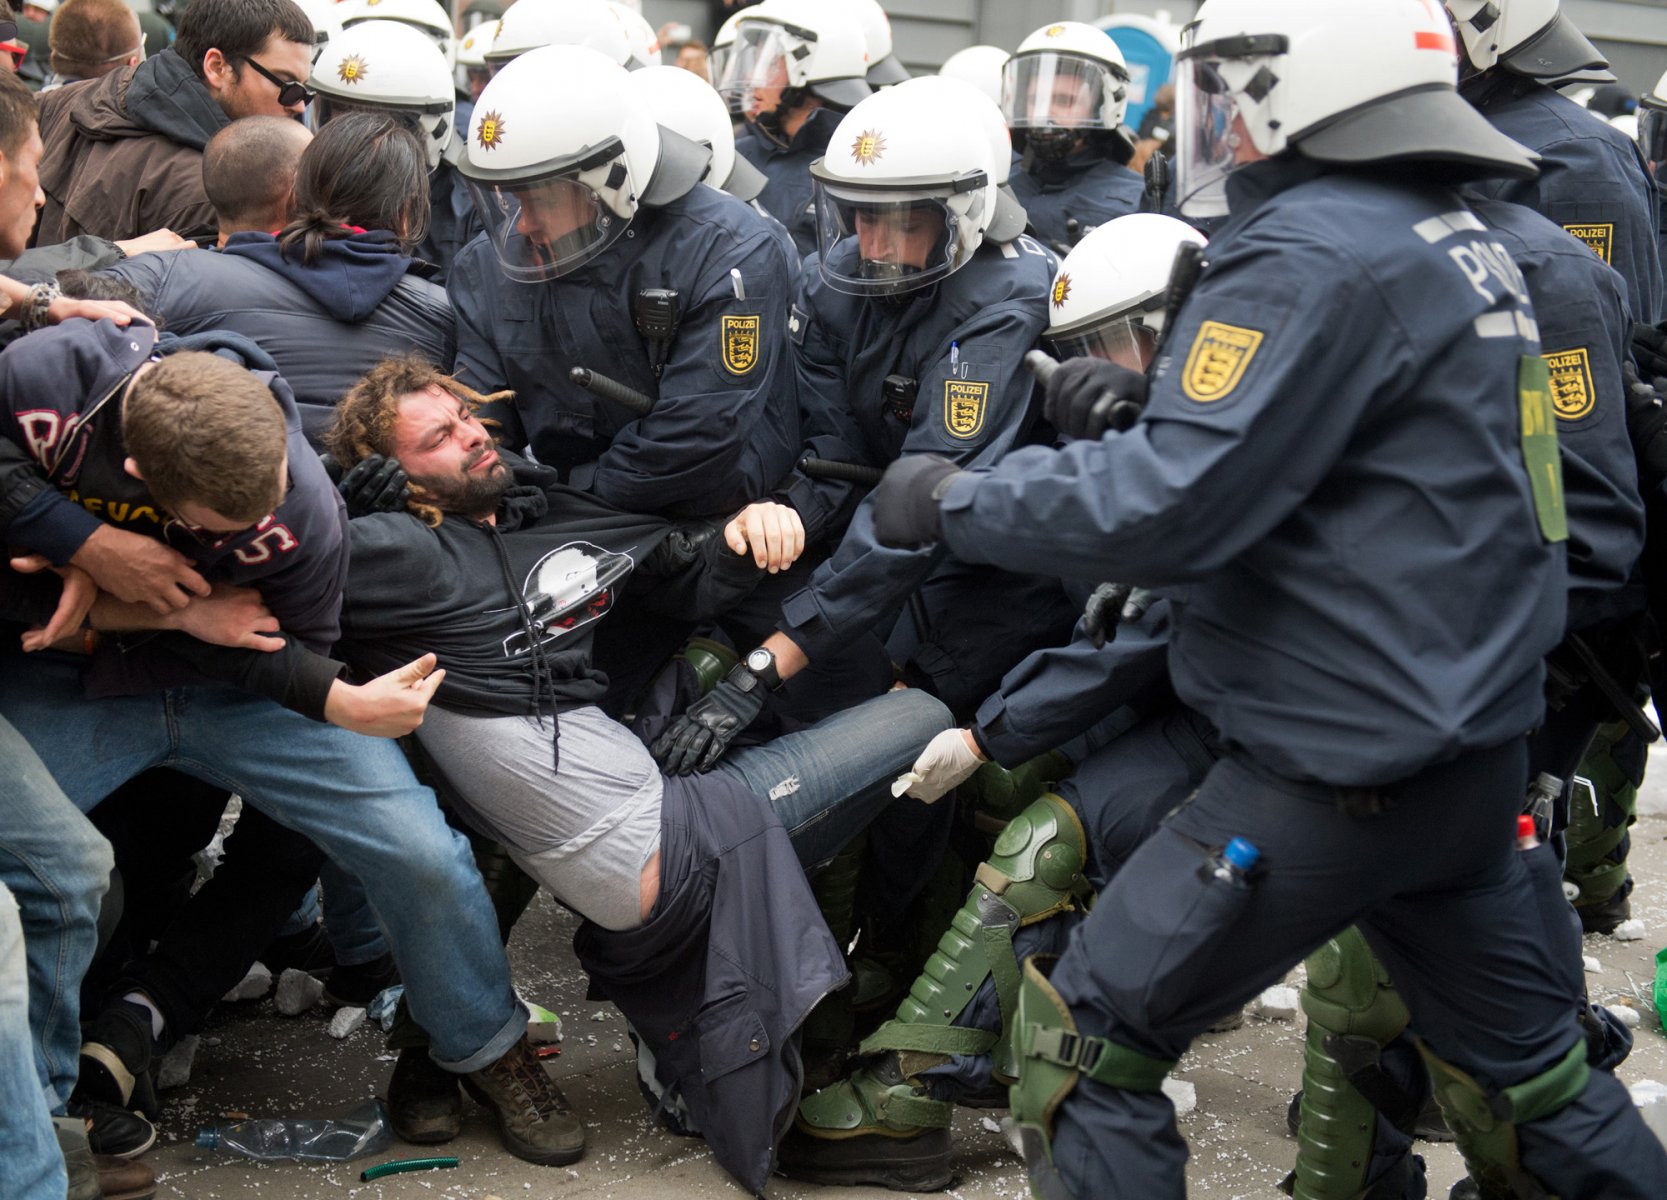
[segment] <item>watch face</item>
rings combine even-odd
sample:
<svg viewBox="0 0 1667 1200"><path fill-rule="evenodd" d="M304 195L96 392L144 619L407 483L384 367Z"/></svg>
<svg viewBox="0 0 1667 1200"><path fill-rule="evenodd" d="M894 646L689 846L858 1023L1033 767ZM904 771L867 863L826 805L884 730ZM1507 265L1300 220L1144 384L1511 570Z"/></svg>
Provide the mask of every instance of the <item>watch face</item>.
<svg viewBox="0 0 1667 1200"><path fill-rule="evenodd" d="M773 657L769 651L764 649L758 649L748 654L747 665L751 670L758 672L768 669L773 663Z"/></svg>

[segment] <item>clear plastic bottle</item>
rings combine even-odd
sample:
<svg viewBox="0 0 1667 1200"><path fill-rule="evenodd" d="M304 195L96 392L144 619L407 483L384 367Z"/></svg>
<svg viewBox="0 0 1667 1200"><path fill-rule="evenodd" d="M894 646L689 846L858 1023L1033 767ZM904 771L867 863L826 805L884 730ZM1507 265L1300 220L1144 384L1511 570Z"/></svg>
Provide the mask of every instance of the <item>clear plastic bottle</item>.
<svg viewBox="0 0 1667 1200"><path fill-rule="evenodd" d="M1252 843L1241 837L1234 837L1229 841L1220 854L1208 859L1202 869L1207 877L1241 887L1248 886L1247 875L1260 859L1260 852Z"/></svg>
<svg viewBox="0 0 1667 1200"><path fill-rule="evenodd" d="M372 1098L341 1118L250 1119L234 1123L200 1128L195 1143L200 1148L229 1150L258 1161L291 1160L322 1162L342 1162L378 1152L392 1144L393 1136L382 1100Z"/></svg>

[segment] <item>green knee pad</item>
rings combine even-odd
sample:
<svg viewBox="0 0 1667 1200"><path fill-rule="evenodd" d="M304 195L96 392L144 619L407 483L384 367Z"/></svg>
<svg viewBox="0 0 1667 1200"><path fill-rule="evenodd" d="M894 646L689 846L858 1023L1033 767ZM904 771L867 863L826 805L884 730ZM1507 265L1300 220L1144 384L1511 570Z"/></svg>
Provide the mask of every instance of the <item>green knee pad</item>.
<svg viewBox="0 0 1667 1200"><path fill-rule="evenodd" d="M1402 1031L1408 1023L1408 1012L1359 930L1351 927L1313 953L1307 961L1307 980L1301 1003L1309 1021L1305 1045L1301 1119L1295 1168L1287 1181L1289 1193L1298 1200L1354 1200L1367 1194L1377 1109L1349 1077L1364 1065L1375 1064L1378 1052Z"/></svg>
<svg viewBox="0 0 1667 1200"><path fill-rule="evenodd" d="M1551 1116L1584 1092L1590 1073L1585 1042L1581 1039L1555 1064L1540 1075L1491 1095L1473 1077L1436 1056L1421 1040L1416 1043L1431 1075L1435 1097L1453 1132L1467 1168L1483 1196L1509 1194L1529 1200L1557 1200L1522 1166L1516 1125Z"/></svg>
<svg viewBox="0 0 1667 1200"><path fill-rule="evenodd" d="M1006 823L1022 812L1060 780L1068 777L1072 770L1070 761L1062 754L1054 751L1039 756L1015 768L1007 769L994 762L987 762L956 790L959 800L972 814L975 824L986 833L998 834Z"/></svg>
<svg viewBox="0 0 1667 1200"><path fill-rule="evenodd" d="M976 883L892 1019L862 1043L863 1053L891 1050L933 1056L938 1061L950 1055L993 1052L997 1076L1011 1081L1016 1072L1010 1036L1019 988L1019 969L1012 943L1015 930L1078 906L1091 894L1083 870L1087 850L1086 835L1073 808L1059 796L1045 793L1006 825L989 859L975 872ZM993 977L1003 1024L1001 1035L952 1025L987 977Z"/></svg>
<svg viewBox="0 0 1667 1200"><path fill-rule="evenodd" d="M1073 1200L1052 1159L1052 1137L1057 1110L1083 1076L1103 1085L1136 1092L1157 1092L1175 1062L1146 1056L1105 1038L1079 1035L1068 1006L1047 978L1057 960L1052 956L1035 956L1025 961L1017 1007L1014 1043L1019 1056L1019 1077L1010 1094L1012 1117L1029 1176L1032 1195L1041 1200Z"/></svg>
<svg viewBox="0 0 1667 1200"><path fill-rule="evenodd" d="M1635 823L1638 779L1615 755L1616 746L1631 733L1624 722L1614 722L1600 727L1575 777L1567 839L1566 881L1579 888L1576 905L1601 903L1613 897L1626 883L1630 827Z"/></svg>
<svg viewBox="0 0 1667 1200"><path fill-rule="evenodd" d="M739 661L734 650L722 643L702 637L692 637L676 655L687 663L694 671L702 696L711 691Z"/></svg>

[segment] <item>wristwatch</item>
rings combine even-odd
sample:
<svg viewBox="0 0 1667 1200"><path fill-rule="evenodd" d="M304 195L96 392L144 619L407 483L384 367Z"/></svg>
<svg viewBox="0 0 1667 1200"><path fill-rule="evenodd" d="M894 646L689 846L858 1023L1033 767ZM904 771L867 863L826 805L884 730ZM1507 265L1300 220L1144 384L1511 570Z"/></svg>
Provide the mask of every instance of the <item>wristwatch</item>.
<svg viewBox="0 0 1667 1200"><path fill-rule="evenodd" d="M784 682L779 674L774 654L767 648L760 646L749 653L745 660L746 667L771 691L779 690Z"/></svg>

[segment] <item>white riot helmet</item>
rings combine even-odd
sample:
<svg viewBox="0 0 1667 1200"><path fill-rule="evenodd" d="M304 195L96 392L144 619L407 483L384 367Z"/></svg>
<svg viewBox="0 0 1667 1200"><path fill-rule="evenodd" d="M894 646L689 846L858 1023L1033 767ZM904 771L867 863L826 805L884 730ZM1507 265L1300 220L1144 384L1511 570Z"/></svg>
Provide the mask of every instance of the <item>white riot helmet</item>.
<svg viewBox="0 0 1667 1200"><path fill-rule="evenodd" d="M451 71L442 52L426 35L409 25L391 21L367 21L346 28L327 44L314 65L309 84L317 96L306 112L309 125L316 130L344 112L363 110L385 111L408 125L425 147L430 172L436 168L452 139L456 95Z"/></svg>
<svg viewBox="0 0 1667 1200"><path fill-rule="evenodd" d="M1441 164L1452 178L1504 174L1532 178L1536 156L1498 132L1456 93L1456 52L1450 27L1441 8L1415 0L1206 0L1176 60L1176 191L1183 214L1196 218L1226 213L1225 180L1230 173L1255 158L1279 154L1290 148L1319 161L1349 164L1412 161Z"/></svg>
<svg viewBox="0 0 1667 1200"><path fill-rule="evenodd" d="M339 6L340 23L344 30L362 22L372 20L393 21L412 26L425 34L445 55L449 66L454 60L455 50L452 22L445 8L436 0L344 0Z"/></svg>
<svg viewBox="0 0 1667 1200"><path fill-rule="evenodd" d="M332 38L340 33L342 27L338 10L341 6L331 0L296 0L297 4L308 17L314 29L315 63L319 52Z"/></svg>
<svg viewBox="0 0 1667 1200"><path fill-rule="evenodd" d="M968 262L981 244L996 207L996 190L990 140L977 123L962 121L941 95L894 87L875 94L848 112L834 131L824 157L811 165L822 278L834 289L858 295L895 296L920 288L950 275Z"/></svg>
<svg viewBox="0 0 1667 1200"><path fill-rule="evenodd" d="M468 179L478 212L508 277L525 282L557 278L596 257L623 235L640 207L668 203L692 189L709 167L710 151L658 126L624 69L591 47L562 45L532 49L503 67L484 89L472 115L465 160L458 169Z"/></svg>
<svg viewBox="0 0 1667 1200"><path fill-rule="evenodd" d="M868 59L867 82L875 88L894 85L910 78L909 72L895 56L891 26L888 15L877 0L848 0L850 8L862 27Z"/></svg>
<svg viewBox="0 0 1667 1200"><path fill-rule="evenodd" d="M1163 330L1171 270L1178 251L1183 244L1204 245L1207 239L1186 223L1158 213L1125 214L1090 231L1061 261L1050 296L1048 338L1060 359L1088 355L1112 361L1133 370L1144 371Z"/></svg>
<svg viewBox="0 0 1667 1200"><path fill-rule="evenodd" d="M865 37L854 13L820 0L767 0L743 11L737 27L737 43L718 86L725 96L739 95L742 113L773 140L785 145L787 139L780 125L786 111L798 105L801 95L811 94L836 111L845 111L872 93L866 79L868 64Z"/></svg>
<svg viewBox="0 0 1667 1200"><path fill-rule="evenodd" d="M1128 98L1130 74L1120 48L1103 30L1080 22L1063 21L1050 24L1030 34L1004 66L1001 105L1009 125L1026 149L1045 159L1064 159L1082 137L1117 130L1122 126Z"/></svg>
<svg viewBox="0 0 1667 1200"><path fill-rule="evenodd" d="M619 22L627 43L629 59L621 64L631 71L662 64L661 49L656 31L641 14L640 10L617 0L609 0L609 5Z"/></svg>
<svg viewBox="0 0 1667 1200"><path fill-rule="evenodd" d="M689 71L661 64L630 73L630 84L644 101L658 124L710 149L713 163L705 182L746 202L755 199L767 181L765 176L747 160L735 153L733 125L724 103L710 85Z"/></svg>
<svg viewBox="0 0 1667 1200"><path fill-rule="evenodd" d="M940 68L938 74L943 77L960 79L976 87L987 96L999 107L1002 102L1004 67L1011 57L1007 51L999 47L987 45L975 45L956 52L947 59Z"/></svg>
<svg viewBox="0 0 1667 1200"><path fill-rule="evenodd" d="M1462 44L1464 57L1473 71L1480 72L1499 65L1509 72L1544 80L1557 80L1590 72L1602 72L1608 65L1603 56L1560 12L1559 0L1444 0Z"/></svg>
<svg viewBox="0 0 1667 1200"><path fill-rule="evenodd" d="M990 143L993 182L997 185L996 206L984 239L1001 245L1010 242L1024 232L1028 216L1008 185L1013 161L1010 135L998 104L974 85L961 80L942 76L916 76L895 86L927 98L924 102L938 107L939 111L957 113L976 122Z"/></svg>
<svg viewBox="0 0 1667 1200"><path fill-rule="evenodd" d="M633 59L632 45L621 18L605 0L518 0L505 13L485 51L488 68L495 73L512 60L532 49L555 45L585 46L602 54L618 65L629 69ZM551 80L551 87L559 86L559 81Z"/></svg>
<svg viewBox="0 0 1667 1200"><path fill-rule="evenodd" d="M454 81L459 92L468 96L472 99L477 98L489 77L485 56L485 51L497 26L498 18L491 19L473 28L458 40Z"/></svg>
<svg viewBox="0 0 1667 1200"><path fill-rule="evenodd" d="M1640 96L1636 113L1639 124L1637 141L1645 159L1653 168L1667 161L1667 74L1663 74L1652 90Z"/></svg>

